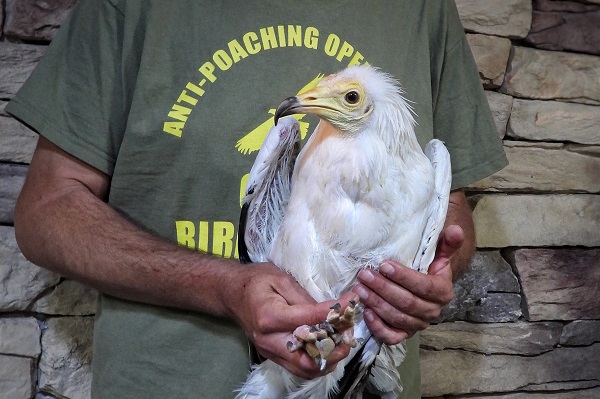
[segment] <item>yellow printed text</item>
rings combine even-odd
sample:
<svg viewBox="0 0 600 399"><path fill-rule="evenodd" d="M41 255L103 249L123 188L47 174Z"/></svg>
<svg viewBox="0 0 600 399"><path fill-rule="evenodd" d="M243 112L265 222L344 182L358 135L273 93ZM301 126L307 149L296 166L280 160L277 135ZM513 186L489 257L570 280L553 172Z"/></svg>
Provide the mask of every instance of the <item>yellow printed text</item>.
<svg viewBox="0 0 600 399"><path fill-rule="evenodd" d="M177 240L178 244L188 248L226 258L238 258L237 243L237 231L236 227L232 222L226 221L203 221L195 222L182 220L175 222Z"/></svg>

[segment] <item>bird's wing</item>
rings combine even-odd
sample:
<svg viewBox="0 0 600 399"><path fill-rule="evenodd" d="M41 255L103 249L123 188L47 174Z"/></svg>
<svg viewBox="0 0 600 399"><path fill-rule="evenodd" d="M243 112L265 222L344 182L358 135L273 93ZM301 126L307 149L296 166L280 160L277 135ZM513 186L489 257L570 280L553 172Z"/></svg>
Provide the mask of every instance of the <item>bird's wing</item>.
<svg viewBox="0 0 600 399"><path fill-rule="evenodd" d="M366 380L369 376L372 365L379 350L379 346L371 334L362 344L359 350L350 361L345 365L343 377L338 382L338 391L331 399L350 399L354 397L357 392L362 392L366 384ZM371 350L374 344L376 346L374 354L370 354Z"/></svg>
<svg viewBox="0 0 600 399"><path fill-rule="evenodd" d="M260 262L265 261L274 237L282 223L289 198L291 189L291 179L296 158L298 154L300 145L300 133L298 121L292 117L279 119L278 124L270 129L262 145L251 169L242 204L239 227L238 249L240 260L244 263Z"/></svg>
<svg viewBox="0 0 600 399"><path fill-rule="evenodd" d="M432 164L434 173L434 197L429 210L429 216L417 254L413 263L412 268L421 272L426 273L434 257L439 236L443 228L445 222L448 206L451 181L451 167L450 156L443 142L434 138L426 146L424 150L425 154Z"/></svg>

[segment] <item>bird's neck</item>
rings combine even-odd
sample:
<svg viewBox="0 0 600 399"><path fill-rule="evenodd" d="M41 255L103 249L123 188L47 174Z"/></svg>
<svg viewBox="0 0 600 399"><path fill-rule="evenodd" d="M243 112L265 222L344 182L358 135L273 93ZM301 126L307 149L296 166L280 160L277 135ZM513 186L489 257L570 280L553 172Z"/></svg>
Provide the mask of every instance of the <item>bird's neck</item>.
<svg viewBox="0 0 600 399"><path fill-rule="evenodd" d="M372 117L371 128L385 144L390 154L406 160L415 154L423 152L417 140L414 130L415 121L409 107L403 99L380 105L379 109L374 111Z"/></svg>
<svg viewBox="0 0 600 399"><path fill-rule="evenodd" d="M301 154L295 167L295 169L299 170L303 168L307 159L311 158L311 155L320 147L323 142L329 138L335 136L340 137L344 134L335 127L326 121L324 120L320 120L309 140L306 144Z"/></svg>

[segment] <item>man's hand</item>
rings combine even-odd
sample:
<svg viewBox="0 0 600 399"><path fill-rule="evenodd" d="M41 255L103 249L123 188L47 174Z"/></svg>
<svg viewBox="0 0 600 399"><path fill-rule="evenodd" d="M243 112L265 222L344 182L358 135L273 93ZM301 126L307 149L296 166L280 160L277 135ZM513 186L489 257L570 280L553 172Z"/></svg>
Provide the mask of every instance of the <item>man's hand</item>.
<svg viewBox="0 0 600 399"><path fill-rule="evenodd" d="M338 362L347 356L350 349L348 345L341 344L337 346L328 358L325 370L321 371L315 361L303 349L291 353L286 346L295 328L301 325L313 325L324 321L332 305L337 302L345 305L356 295L348 292L338 301L316 303L294 278L271 263L259 263L244 267L241 272L244 275L237 279L240 283L227 301L234 317L244 330L247 336L253 341L261 355L282 366L295 375L305 379L310 379L332 372ZM233 302L230 298L236 298Z"/></svg>
<svg viewBox="0 0 600 399"><path fill-rule="evenodd" d="M365 305L364 317L368 326L375 336L388 345L396 344L410 337L419 331L427 328L431 321L438 317L443 307L451 301L453 294L453 274L451 266L451 257L462 247L464 240L464 233L461 227L456 225L450 225L445 228L438 244L435 257L430 266L428 274L423 274L395 262L389 261L381 264L379 272L367 269L360 272L358 276L360 283L352 289L361 298L361 302Z"/></svg>

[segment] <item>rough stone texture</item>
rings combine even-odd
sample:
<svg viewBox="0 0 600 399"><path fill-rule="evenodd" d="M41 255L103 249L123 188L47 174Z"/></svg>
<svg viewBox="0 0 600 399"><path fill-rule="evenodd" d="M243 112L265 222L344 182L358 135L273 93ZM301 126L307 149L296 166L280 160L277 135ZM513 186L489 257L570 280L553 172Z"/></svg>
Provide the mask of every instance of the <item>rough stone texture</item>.
<svg viewBox="0 0 600 399"><path fill-rule="evenodd" d="M600 195L580 194L567 195L557 194L555 195L488 195L471 197L474 207L473 215L475 223L477 244L481 248L500 248L516 246L585 246L589 247L600 246Z"/></svg>
<svg viewBox="0 0 600 399"><path fill-rule="evenodd" d="M34 390L34 381L32 373L33 367L33 360L28 358L2 355L0 353L0 392L2 395L2 399L27 399L32 397Z"/></svg>
<svg viewBox="0 0 600 399"><path fill-rule="evenodd" d="M0 41L0 75L3 79L0 79L0 99L11 99L29 76L45 52L45 46L30 45L22 44L15 44L3 41Z"/></svg>
<svg viewBox="0 0 600 399"><path fill-rule="evenodd" d="M438 322L459 320L491 322L510 321L514 320L521 315L520 306L520 288L516 277L513 273L511 267L500 255L497 251L488 252L477 251L472 259L469 269L454 285L454 297L451 303L444 308ZM499 300L498 304L504 304L503 308L490 309L490 301L485 300L490 296L502 296L516 299Z"/></svg>
<svg viewBox="0 0 600 399"><path fill-rule="evenodd" d="M77 282L69 280L65 280L46 295L35 302L32 311L39 313L54 315L69 315L73 316L90 315L94 315L96 308L97 292Z"/></svg>
<svg viewBox="0 0 600 399"><path fill-rule="evenodd" d="M41 335L41 331L37 320L32 317L17 317L13 318L8 318L0 319L0 354L9 355L13 355L36 358L40 355L41 351L40 341Z"/></svg>
<svg viewBox="0 0 600 399"><path fill-rule="evenodd" d="M521 392L502 395L489 395L477 396L478 399L596 399L600 398L600 388L593 388L589 389L573 391L551 392L536 393L528 392ZM453 396L454 399L463 399L472 398L472 396L461 396Z"/></svg>
<svg viewBox="0 0 600 399"><path fill-rule="evenodd" d="M507 132L508 136L527 140L564 141L569 141L584 144L600 144L600 135L598 129L600 125L600 106L559 102L555 101L534 101L514 99Z"/></svg>
<svg viewBox="0 0 600 399"><path fill-rule="evenodd" d="M485 88L493 88L500 87L503 82L508 62L512 42L508 39L477 34L468 34L467 39L477 65L482 82Z"/></svg>
<svg viewBox="0 0 600 399"><path fill-rule="evenodd" d="M547 51L521 47L514 47L514 52L511 63L502 87L504 93L518 97L533 99L553 99L592 104L600 104L600 58L595 56L560 52Z"/></svg>
<svg viewBox="0 0 600 399"><path fill-rule="evenodd" d="M13 224L14 216L14 207L18 196L24 183L27 167L22 165L6 164L0 164L0 224Z"/></svg>
<svg viewBox="0 0 600 399"><path fill-rule="evenodd" d="M0 0L0 40L3 36L4 20L4 9L5 7L4 0Z"/></svg>
<svg viewBox="0 0 600 399"><path fill-rule="evenodd" d="M420 334L422 346L436 350L451 349L459 349L486 354L493 354L538 355L553 350L558 343L561 336L562 324L557 322L537 323L527 323L523 322L490 324L477 324L460 322L444 323L431 326Z"/></svg>
<svg viewBox="0 0 600 399"><path fill-rule="evenodd" d="M600 320L576 320L564 326L560 341L560 345L570 345L577 346L590 345L597 342L600 342Z"/></svg>
<svg viewBox="0 0 600 399"><path fill-rule="evenodd" d="M600 193L600 146L567 145L556 143L537 143L510 141L505 141L504 146L509 163L509 165L497 173L470 186L470 188L485 189L492 189L502 191L526 191L579 192Z"/></svg>
<svg viewBox="0 0 600 399"><path fill-rule="evenodd" d="M37 134L20 123L5 112L5 107L7 102L0 101L0 162L30 163L38 138Z"/></svg>
<svg viewBox="0 0 600 399"><path fill-rule="evenodd" d="M509 255L509 260L518 271L521 281L523 292L527 303L528 321L555 320L600 319L600 307L597 300L600 296L600 249L519 249L512 251Z"/></svg>
<svg viewBox="0 0 600 399"><path fill-rule="evenodd" d="M32 301L48 288L58 284L60 277L33 264L26 260L19 250L14 235L14 227L0 226L0 312L26 310Z"/></svg>
<svg viewBox="0 0 600 399"><path fill-rule="evenodd" d="M42 339L43 350L39 365L40 369L39 386L42 391L56 396L74 399L89 399L91 383L91 348L93 325L93 318L66 317L49 319L47 323L47 328Z"/></svg>
<svg viewBox="0 0 600 399"><path fill-rule="evenodd" d="M477 303L477 305L468 315L468 320L476 322L510 322L515 321L522 316L521 305L521 295L512 293L489 293Z"/></svg>
<svg viewBox="0 0 600 399"><path fill-rule="evenodd" d="M37 0L6 0L6 17L4 33L8 36L28 40L32 40L51 41L61 24L67 16L70 10L76 2L76 0L55 0L51 1Z"/></svg>
<svg viewBox="0 0 600 399"><path fill-rule="evenodd" d="M530 28L532 16L532 6L530 0L456 0L456 3L461 21L466 30L468 31L512 38L523 38L527 36Z"/></svg>
<svg viewBox="0 0 600 399"><path fill-rule="evenodd" d="M600 16L600 7L565 1L537 0L533 2L534 7L531 30L525 40L536 47L551 50L565 50L600 55Z"/></svg>
<svg viewBox="0 0 600 399"><path fill-rule="evenodd" d="M499 134L502 139L505 136L507 131L507 126L513 105L513 97L492 91L486 91L485 93Z"/></svg>
<svg viewBox="0 0 600 399"><path fill-rule="evenodd" d="M489 392L507 392L519 390L534 391L586 388L600 385L600 343L584 348L561 348L536 356L486 355L477 354L472 352L451 350L437 351L421 350L422 387L424 397L433 397L451 393L458 394Z"/></svg>

